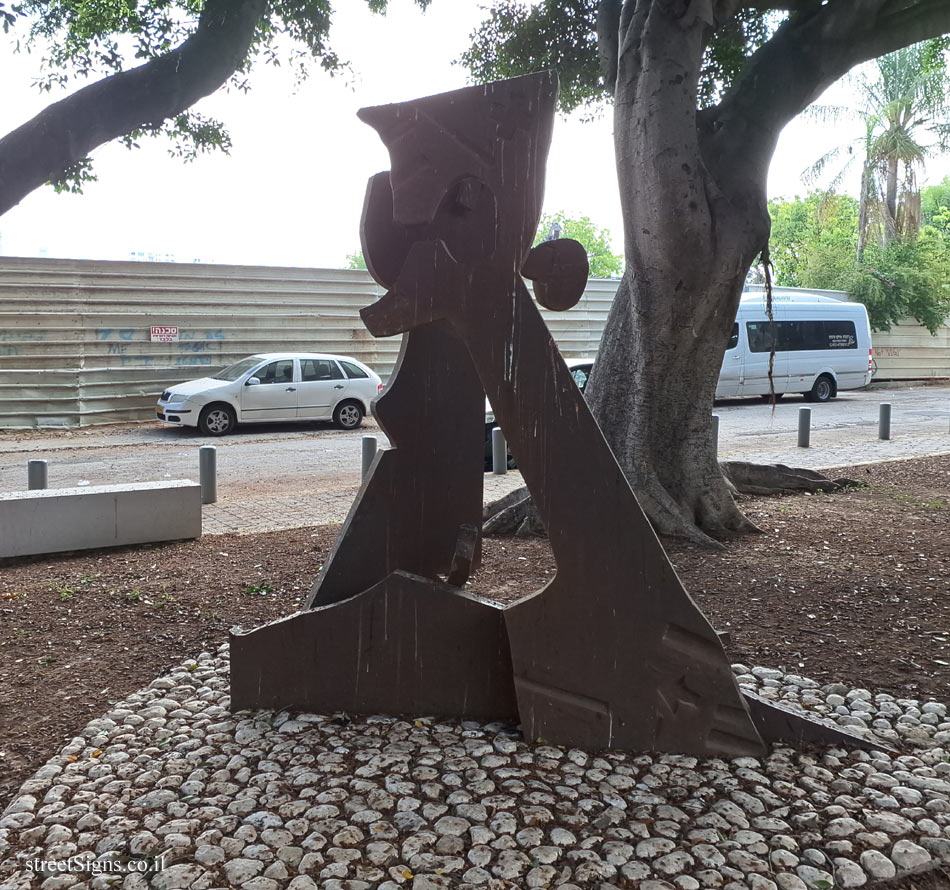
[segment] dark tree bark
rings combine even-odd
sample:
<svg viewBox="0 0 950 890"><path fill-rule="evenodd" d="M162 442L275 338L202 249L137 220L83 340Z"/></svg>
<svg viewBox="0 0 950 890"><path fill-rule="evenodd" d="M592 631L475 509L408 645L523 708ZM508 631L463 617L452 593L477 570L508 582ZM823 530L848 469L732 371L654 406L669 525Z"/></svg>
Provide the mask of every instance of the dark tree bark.
<svg viewBox="0 0 950 890"><path fill-rule="evenodd" d="M866 162L862 169L860 185L860 194L856 257L858 263L863 263L868 231L871 180Z"/></svg>
<svg viewBox="0 0 950 890"><path fill-rule="evenodd" d="M143 127L155 125L186 110L199 99L217 90L235 71L247 55L256 28L266 8L267 0L207 0L193 34L175 49L136 68L108 76L45 108L41 113L0 140L0 214L5 213L31 191L65 171L99 145Z"/></svg>
<svg viewBox="0 0 950 890"><path fill-rule="evenodd" d="M838 0L742 4L736 0L628 0L622 6L611 0L601 5L598 33L609 74L615 73L615 145L623 215L626 270L611 311L586 395L595 415L657 531L712 545L715 538L754 529L738 508L717 463L711 425L711 411L718 372L748 269L767 243L770 225L766 199L767 171L781 128L855 64L950 29L950 4L943 0ZM754 57L717 107L697 112L696 97L702 55L711 31L744 5L796 10Z"/></svg>

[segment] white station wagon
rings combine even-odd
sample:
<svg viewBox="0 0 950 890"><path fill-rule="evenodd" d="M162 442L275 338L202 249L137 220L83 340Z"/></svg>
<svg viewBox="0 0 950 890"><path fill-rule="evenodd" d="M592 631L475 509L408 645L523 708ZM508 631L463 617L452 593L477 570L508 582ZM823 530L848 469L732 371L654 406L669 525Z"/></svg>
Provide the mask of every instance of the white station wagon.
<svg viewBox="0 0 950 890"><path fill-rule="evenodd" d="M364 364L351 357L316 353L266 353L247 357L210 376L174 385L162 393L156 408L158 420L169 424L196 427L208 435L220 436L232 432L238 423L332 420L340 429L356 429L370 410L371 402L383 388L381 378Z"/></svg>

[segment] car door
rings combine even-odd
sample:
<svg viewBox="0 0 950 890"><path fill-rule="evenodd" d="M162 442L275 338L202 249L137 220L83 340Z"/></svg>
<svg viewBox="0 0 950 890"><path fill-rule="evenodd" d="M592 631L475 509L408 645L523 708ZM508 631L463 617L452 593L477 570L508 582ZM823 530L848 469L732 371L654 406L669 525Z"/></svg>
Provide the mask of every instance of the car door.
<svg viewBox="0 0 950 890"><path fill-rule="evenodd" d="M242 420L246 422L293 420L297 415L298 395L294 359L280 359L272 361L261 367L247 380L242 388L241 400ZM257 378L260 383L250 384L249 380Z"/></svg>
<svg viewBox="0 0 950 890"><path fill-rule="evenodd" d="M359 397L364 403L370 403L381 394L381 383L378 377L367 368L341 357L337 362L343 370L347 379L346 395L350 398Z"/></svg>
<svg viewBox="0 0 950 890"><path fill-rule="evenodd" d="M348 382L337 362L331 359L301 358L300 363L301 374L298 389L298 399L297 418L326 419L331 417L333 408L347 390Z"/></svg>
<svg viewBox="0 0 950 890"><path fill-rule="evenodd" d="M739 392L742 367L742 349L739 342L739 326L738 322L733 325L733 329L725 351L715 394L715 398L725 398L736 396Z"/></svg>

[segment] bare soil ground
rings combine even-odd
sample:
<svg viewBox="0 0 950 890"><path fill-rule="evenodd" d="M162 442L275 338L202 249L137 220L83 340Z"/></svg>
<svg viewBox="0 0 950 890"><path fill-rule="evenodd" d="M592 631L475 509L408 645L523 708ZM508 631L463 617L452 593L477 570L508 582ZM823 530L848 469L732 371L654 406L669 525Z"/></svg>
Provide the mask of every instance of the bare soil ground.
<svg viewBox="0 0 950 890"><path fill-rule="evenodd" d="M670 542L667 550L686 586L717 629L731 631L731 660L784 668L825 682L837 681L906 697L950 699L950 456L848 468L830 474L858 479L866 487L837 493L748 499L743 507L765 533L733 542L716 553ZM87 721L183 659L222 644L231 625L250 627L296 610L326 556L339 528L333 526L253 535L217 535L196 541L5 562L0 573L0 810L22 782ZM544 584L556 570L546 540L493 539L485 542L485 560L471 587L496 599L514 600Z"/></svg>

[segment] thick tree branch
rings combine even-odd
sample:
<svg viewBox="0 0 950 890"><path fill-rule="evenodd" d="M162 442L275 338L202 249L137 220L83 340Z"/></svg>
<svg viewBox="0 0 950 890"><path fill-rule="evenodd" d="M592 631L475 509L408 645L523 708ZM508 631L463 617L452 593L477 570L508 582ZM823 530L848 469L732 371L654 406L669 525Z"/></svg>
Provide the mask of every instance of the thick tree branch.
<svg viewBox="0 0 950 890"><path fill-rule="evenodd" d="M596 23L598 47L598 54L601 70L606 88L613 92L616 84L618 61L620 16L622 0L599 0Z"/></svg>
<svg viewBox="0 0 950 890"><path fill-rule="evenodd" d="M741 9L751 9L763 12L775 11L798 12L810 9L821 5L822 0L758 0L758 2L749 2L749 0L718 0L715 6L715 16L717 25L729 20Z"/></svg>
<svg viewBox="0 0 950 890"><path fill-rule="evenodd" d="M4 213L32 191L89 154L97 146L142 127L156 125L186 109L221 86L245 59L256 28L266 8L266 0L207 0L194 33L176 49L141 66L102 79L45 108L41 113L0 140L0 214Z"/></svg>
<svg viewBox="0 0 950 890"><path fill-rule="evenodd" d="M753 55L744 71L716 109L710 110L701 117L701 125L707 129L705 145L714 164L718 158L737 158L757 174L766 171L781 129L833 83L856 65L910 44L950 32L950 3L945 0L832 0L824 4L803 4L762 48Z"/></svg>

